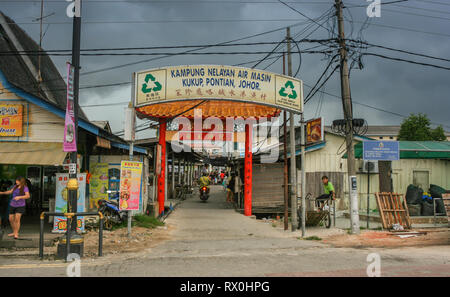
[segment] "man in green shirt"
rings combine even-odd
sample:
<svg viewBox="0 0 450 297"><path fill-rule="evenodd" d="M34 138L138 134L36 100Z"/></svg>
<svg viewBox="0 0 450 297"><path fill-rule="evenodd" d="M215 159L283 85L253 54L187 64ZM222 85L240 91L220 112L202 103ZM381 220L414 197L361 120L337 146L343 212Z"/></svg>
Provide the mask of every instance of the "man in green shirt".
<svg viewBox="0 0 450 297"><path fill-rule="evenodd" d="M323 194L320 196L316 198L317 204L319 208L321 208L321 204L323 204L325 200L332 199L334 200L335 198L335 190L333 185L329 180L327 176L323 176L322 178L323 186L325 194Z"/></svg>

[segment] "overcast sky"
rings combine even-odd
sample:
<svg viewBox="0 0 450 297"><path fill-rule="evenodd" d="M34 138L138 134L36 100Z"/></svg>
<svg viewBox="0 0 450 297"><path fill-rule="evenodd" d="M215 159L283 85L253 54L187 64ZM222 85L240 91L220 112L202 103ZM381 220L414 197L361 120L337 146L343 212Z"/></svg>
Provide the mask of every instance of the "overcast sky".
<svg viewBox="0 0 450 297"><path fill-rule="evenodd" d="M219 43L307 21L308 19L277 1L263 0L254 3L244 0L216 0L154 1L84 0L82 10L82 29L81 48L94 48L139 47L208 44ZM394 61L364 55L362 59L363 69L352 69L350 81L353 101L403 115L420 112L426 113L433 122L443 124L446 130L450 130L450 71L446 70ZM370 43L450 59L450 2L444 0L434 1L410 1L381 6L381 18L370 18L368 27L361 30L362 22L366 21L366 0L343 1L349 8L345 10L345 27L347 38L362 39ZM233 65L262 58L265 55L223 55L193 56L185 55L171 57L91 74L83 73L138 61L151 59L155 56L109 56L81 57L81 86L118 83L130 81L132 72L164 66L191 64L216 64ZM70 49L72 44L72 22L66 15L67 2L63 0L45 0L44 15L54 14L45 19L44 29L46 33L43 42L43 49ZM39 40L39 23L34 21L40 14L40 0L0 0L0 9L23 27L33 39ZM130 85L81 90L80 105L117 103L130 100ZM305 107L306 119L319 115L323 116L328 124L333 120L342 117L342 104L338 98L318 93ZM297 77L303 80L306 85L313 85L326 67L329 59L322 54L302 54L300 71ZM90 120L109 120L114 131L123 130L123 112L125 105L84 108ZM400 124L402 117L354 104L354 116L366 119L370 125ZM333 0L289 0L288 4L310 18L316 18L333 8ZM293 27L291 31L297 40L306 37L310 32L315 31L307 38L328 38L333 19L321 26L314 23L301 35L307 24ZM363 51L448 67L450 62L425 58L374 48ZM240 42L278 42L284 38L285 30L274 32ZM257 47L244 46L229 48L214 48L202 51L270 51L274 45L261 45ZM331 94L340 95L339 71L330 78L323 90ZM64 77L65 62L71 57L51 57ZM281 59L266 69L278 73L282 71ZM298 55L293 55L294 74L299 62ZM304 43L300 45L303 50L315 45ZM257 66L263 70L272 60ZM309 87L305 86L305 93L309 92ZM140 133L140 138L148 135Z"/></svg>

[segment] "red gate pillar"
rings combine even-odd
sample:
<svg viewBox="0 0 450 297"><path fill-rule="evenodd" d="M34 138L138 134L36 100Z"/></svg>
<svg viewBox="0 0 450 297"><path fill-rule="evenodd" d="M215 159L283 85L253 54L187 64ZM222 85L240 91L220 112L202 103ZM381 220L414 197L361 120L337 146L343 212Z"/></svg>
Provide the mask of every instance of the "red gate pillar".
<svg viewBox="0 0 450 297"><path fill-rule="evenodd" d="M253 126L252 122L245 125L245 149L244 180L244 216L252 216L252 144L253 136L252 138Z"/></svg>
<svg viewBox="0 0 450 297"><path fill-rule="evenodd" d="M157 196L159 208L159 214L162 214L164 212L165 194L165 188L166 160L166 120L164 119L160 119L159 132L159 144L161 147L161 171L158 177L158 185L157 183L158 189L158 194Z"/></svg>

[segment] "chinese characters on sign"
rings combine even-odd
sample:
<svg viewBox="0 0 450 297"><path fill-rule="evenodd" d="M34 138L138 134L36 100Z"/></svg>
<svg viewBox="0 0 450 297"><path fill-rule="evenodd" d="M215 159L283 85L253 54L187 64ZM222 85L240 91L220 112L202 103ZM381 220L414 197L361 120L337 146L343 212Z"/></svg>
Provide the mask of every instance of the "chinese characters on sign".
<svg viewBox="0 0 450 297"><path fill-rule="evenodd" d="M227 66L205 65L196 65L194 66L177 66L139 72L135 74L135 105L138 107L156 103L188 99L218 99L251 102L289 109L295 112L303 112L303 86L300 80L293 78L255 69Z"/></svg>
<svg viewBox="0 0 450 297"><path fill-rule="evenodd" d="M120 196L119 205L121 210L139 210L141 189L141 180L143 164L144 163L135 161L121 161L120 184Z"/></svg>

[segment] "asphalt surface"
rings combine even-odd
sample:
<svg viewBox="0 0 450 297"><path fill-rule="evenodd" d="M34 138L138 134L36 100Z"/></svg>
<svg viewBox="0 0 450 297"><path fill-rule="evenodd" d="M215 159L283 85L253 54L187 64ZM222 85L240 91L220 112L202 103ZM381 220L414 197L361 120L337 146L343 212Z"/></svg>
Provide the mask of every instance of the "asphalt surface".
<svg viewBox="0 0 450 297"><path fill-rule="evenodd" d="M153 248L132 254L112 255L94 259L81 259L79 272L82 276L367 276L367 267L379 267L380 276L450 276L450 246L369 249L335 248L319 242L299 239L299 232L284 231L280 228L276 228L270 223L243 216L225 202L225 193L220 186L213 186L210 199L206 202L201 202L197 194L181 203L173 213L167 218L166 223L172 226L170 233L170 239ZM67 276L67 264L60 261L47 260L41 261L34 258L0 257L0 276ZM374 259L379 259L379 266L375 265Z"/></svg>

